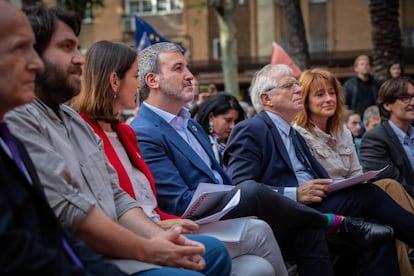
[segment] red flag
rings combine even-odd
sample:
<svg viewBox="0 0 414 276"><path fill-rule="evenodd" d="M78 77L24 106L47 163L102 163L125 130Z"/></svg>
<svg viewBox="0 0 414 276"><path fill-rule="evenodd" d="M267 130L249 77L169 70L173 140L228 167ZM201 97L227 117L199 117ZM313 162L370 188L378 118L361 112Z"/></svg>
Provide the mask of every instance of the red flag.
<svg viewBox="0 0 414 276"><path fill-rule="evenodd" d="M271 59L271 64L285 64L289 66L293 71L293 75L296 77L300 76L302 72L299 68L284 50L280 45L275 42L273 42L273 49Z"/></svg>

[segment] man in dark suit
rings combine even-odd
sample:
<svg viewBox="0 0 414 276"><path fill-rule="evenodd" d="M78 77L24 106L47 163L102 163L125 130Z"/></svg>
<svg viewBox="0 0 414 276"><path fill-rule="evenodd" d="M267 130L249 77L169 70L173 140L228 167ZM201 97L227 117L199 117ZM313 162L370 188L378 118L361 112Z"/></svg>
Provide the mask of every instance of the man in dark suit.
<svg viewBox="0 0 414 276"><path fill-rule="evenodd" d="M414 102L412 99L414 95L414 81L408 77L401 77L394 79L390 79L384 82L380 89L378 103L381 115L383 120L381 124L372 129L363 136L360 152L360 160L364 171L381 169L388 166L383 173L378 176L382 178L391 178L396 180L401 183L413 199L414 197L414 127L411 125L414 121Z"/></svg>
<svg viewBox="0 0 414 276"><path fill-rule="evenodd" d="M180 48L172 43L158 43L147 48L139 53L139 62L140 96L144 101L141 106L138 114L131 124L137 135L142 155L149 166L154 176L160 209L180 216L188 205L199 183L206 182L220 184L234 184L215 159L208 137L199 124L191 118L185 106L193 97L193 84L194 78L188 67L185 57L181 53ZM245 216L255 216L267 222L272 228L278 241L284 243L285 237L290 237L293 242L281 248L285 259L293 259L298 262L299 271L300 275L332 275L332 270L327 249L324 230L326 223L322 214L311 208L288 199L275 192L269 186L249 180L238 184L235 189L241 189L241 196L240 203L224 218L235 218ZM373 229L365 225L367 229Z"/></svg>
<svg viewBox="0 0 414 276"><path fill-rule="evenodd" d="M47 202L34 167L23 144L8 132L7 126L3 121L4 114L17 106L32 102L34 98L34 81L36 73L43 70L44 65L33 48L35 40L31 27L25 15L7 1L0 0L0 134L0 242L2 246L0 252L0 275L22 275L39 273L43 275L127 275L113 265L104 263L100 256L90 250L81 242L75 239L64 231Z"/></svg>
<svg viewBox="0 0 414 276"><path fill-rule="evenodd" d="M226 170L236 183L248 180L253 180L271 185L280 193L294 200L305 204L322 212L361 217L375 220L383 224L393 227L397 238L409 244L414 246L414 215L404 210L381 189L371 184L358 185L332 193L329 186L332 182L327 173L311 154L305 141L300 135L291 130L290 123L299 111L303 109L300 84L292 75L291 69L285 65L268 65L258 72L252 82L251 91L252 102L259 114L236 125L231 134L224 153L224 162ZM378 275L396 275L399 269L395 254L395 249L392 243L385 243L379 251L368 251L368 258L367 274Z"/></svg>

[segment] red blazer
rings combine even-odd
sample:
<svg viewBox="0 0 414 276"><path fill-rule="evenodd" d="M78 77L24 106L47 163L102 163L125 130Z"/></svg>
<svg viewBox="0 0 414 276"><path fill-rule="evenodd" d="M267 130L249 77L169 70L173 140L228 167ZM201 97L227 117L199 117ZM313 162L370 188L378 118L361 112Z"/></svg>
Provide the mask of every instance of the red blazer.
<svg viewBox="0 0 414 276"><path fill-rule="evenodd" d="M146 176L151 186L155 199L157 199L155 188L155 183L152 174L144 160L141 156L138 146L138 142L134 131L130 126L124 123L118 123L111 126L116 132L121 143L124 147L129 157L132 164ZM104 146L104 150L107 157L112 166L114 167L117 172L121 188L126 191L129 195L135 199L138 197L134 192L131 181L124 167L106 135L98 123L86 117L85 114L81 114L82 118L89 124L97 135L102 139ZM157 204L155 210L160 216L161 220L176 218L181 218L177 216L168 214L161 211Z"/></svg>

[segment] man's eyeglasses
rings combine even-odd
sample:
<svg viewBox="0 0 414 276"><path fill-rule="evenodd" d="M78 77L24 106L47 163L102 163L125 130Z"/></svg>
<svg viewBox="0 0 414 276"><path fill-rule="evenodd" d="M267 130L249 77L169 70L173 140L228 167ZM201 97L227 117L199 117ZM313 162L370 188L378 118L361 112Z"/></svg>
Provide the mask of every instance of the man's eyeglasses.
<svg viewBox="0 0 414 276"><path fill-rule="evenodd" d="M396 99L398 99L404 103L406 104L411 102L411 99L414 98L414 95L410 95L406 94L406 95L401 96Z"/></svg>
<svg viewBox="0 0 414 276"><path fill-rule="evenodd" d="M299 87L301 87L301 85L299 81L295 80L293 81L286 82L281 84L276 87L278 89L289 90L296 86Z"/></svg>
<svg viewBox="0 0 414 276"><path fill-rule="evenodd" d="M297 86L297 87L301 87L299 81L295 80L296 81L291 81L283 83L277 86L273 86L268 88L263 91L267 93L275 89L290 90L294 87Z"/></svg>

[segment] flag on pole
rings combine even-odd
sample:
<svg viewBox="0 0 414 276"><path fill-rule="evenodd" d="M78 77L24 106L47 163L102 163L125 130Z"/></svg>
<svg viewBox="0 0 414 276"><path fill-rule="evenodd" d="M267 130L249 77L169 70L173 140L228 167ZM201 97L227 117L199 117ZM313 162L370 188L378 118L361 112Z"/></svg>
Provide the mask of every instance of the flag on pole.
<svg viewBox="0 0 414 276"><path fill-rule="evenodd" d="M141 51L147 47L151 45L150 39L149 38L146 32L144 31L139 42L137 46L138 51Z"/></svg>
<svg viewBox="0 0 414 276"><path fill-rule="evenodd" d="M171 42L162 36L148 23L140 17L139 16L135 16L135 40L137 47L138 51L140 51L149 46L156 43L163 42ZM183 55L186 51L187 50L185 48L181 46L183 50Z"/></svg>
<svg viewBox="0 0 414 276"><path fill-rule="evenodd" d="M278 43L274 42L273 43L273 47L271 59L271 64L285 64L289 66L293 71L293 75L296 77L300 76L302 72L292 59L290 57Z"/></svg>

